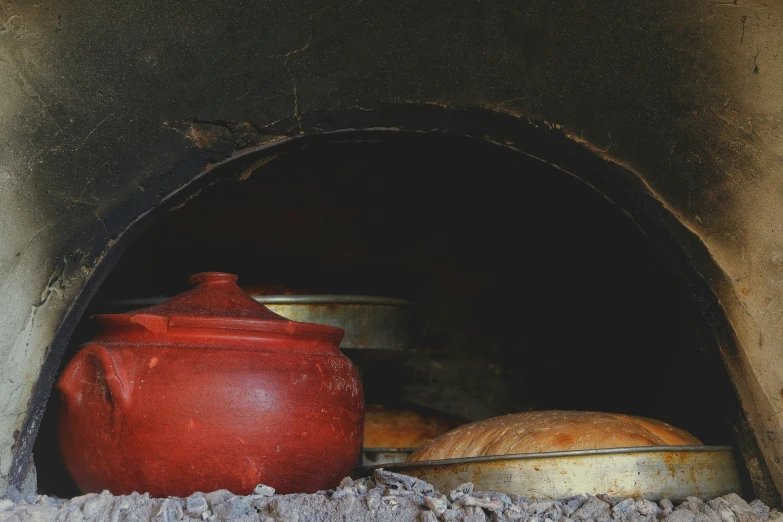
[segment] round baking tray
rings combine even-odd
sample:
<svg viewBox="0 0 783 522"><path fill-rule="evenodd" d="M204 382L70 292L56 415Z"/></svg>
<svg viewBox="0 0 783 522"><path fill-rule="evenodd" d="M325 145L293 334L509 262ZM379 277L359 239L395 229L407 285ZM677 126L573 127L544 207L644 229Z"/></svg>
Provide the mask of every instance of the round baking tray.
<svg viewBox="0 0 783 522"><path fill-rule="evenodd" d="M412 347L416 339L419 305L409 301L393 298L366 296L340 295L278 295L276 296L252 296L255 300L281 316L294 321L329 325L341 328L345 331L345 336L340 345L342 349L404 350ZM121 313L149 306L163 302L167 298L142 298L110 301L103 304L102 311L106 313Z"/></svg>
<svg viewBox="0 0 783 522"><path fill-rule="evenodd" d="M372 471L379 468L415 477L430 483L442 492L451 490L466 482L473 482L476 489L518 494L526 497L559 499L585 493L640 498L656 501L665 498L678 502L689 496L707 499L731 493L740 493L739 479L732 448L725 446L666 446L588 450L465 458L378 465L359 468L354 472L359 477L372 475Z"/></svg>
<svg viewBox="0 0 783 522"><path fill-rule="evenodd" d="M361 453L361 466L370 466L377 467L384 464L400 463L406 462L408 458L418 448L383 448L363 447Z"/></svg>

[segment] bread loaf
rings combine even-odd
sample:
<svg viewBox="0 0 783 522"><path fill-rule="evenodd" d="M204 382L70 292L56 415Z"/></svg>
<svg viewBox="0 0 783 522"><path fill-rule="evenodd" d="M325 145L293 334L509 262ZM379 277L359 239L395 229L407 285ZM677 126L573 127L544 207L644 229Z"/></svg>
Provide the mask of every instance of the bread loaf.
<svg viewBox="0 0 783 522"><path fill-rule="evenodd" d="M627 415L593 412L563 411L535 411L492 418L461 426L438 437L419 449L410 457L408 461L436 460L454 458L578 450L651 446L702 445L699 440L687 432L655 420Z"/></svg>
<svg viewBox="0 0 783 522"><path fill-rule="evenodd" d="M448 431L454 424L437 417L421 415L412 411L386 409L379 405L368 405L365 412L364 448L418 448L435 437Z"/></svg>

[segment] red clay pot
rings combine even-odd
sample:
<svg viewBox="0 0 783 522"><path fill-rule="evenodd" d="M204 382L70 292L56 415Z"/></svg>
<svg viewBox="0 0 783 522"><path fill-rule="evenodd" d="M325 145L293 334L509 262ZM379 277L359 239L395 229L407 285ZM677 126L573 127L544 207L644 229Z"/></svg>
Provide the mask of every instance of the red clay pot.
<svg viewBox="0 0 783 522"><path fill-rule="evenodd" d="M84 347L66 367L57 384L63 401L59 419L60 446L69 472L83 493L109 490L116 495L145 491L156 497L187 496L193 492L227 489L237 494L249 494L258 483L270 485L280 493L309 492L336 487L351 471L361 447L364 411L363 393L357 371L338 348L344 331L329 326L292 322L277 315L253 300L237 286L234 274L202 273L190 278L198 287L158 305L125 314L95 316L103 331Z"/></svg>

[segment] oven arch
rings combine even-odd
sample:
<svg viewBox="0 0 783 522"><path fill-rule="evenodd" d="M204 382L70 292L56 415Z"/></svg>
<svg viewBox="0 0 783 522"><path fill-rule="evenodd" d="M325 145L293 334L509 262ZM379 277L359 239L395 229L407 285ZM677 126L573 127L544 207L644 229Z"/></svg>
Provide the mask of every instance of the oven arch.
<svg viewBox="0 0 783 522"><path fill-rule="evenodd" d="M628 167L605 157L601 150L570 135L556 125L530 121L488 109L455 109L437 106L406 106L403 112L396 107L375 111L347 111L329 114L312 114L303 119L307 132L296 137L263 132L255 135L256 144L242 147L237 137L247 135L248 122L202 122L194 120L179 123L179 128L187 138L188 151L204 158L225 157L217 162L191 163L174 167L183 183L156 203L142 208L129 209L127 205L117 204L107 212L112 218L126 222L124 230L105 245L105 252L82 282L79 294L68 310L54 336L34 391L24 425L18 437L8 484L21 489L31 470L30 450L66 346L89 301L128 245L161 213L184 203L204 186L216 180L245 174L263 168L268 160L283 151L316 142L374 139L389 139L404 133L448 135L487 142L496 147L542 161L582 181L621 209L666 253L685 279L690 289L701 301L723 351L722 355L740 392L753 385L740 381L752 377L743 372L743 359L737 338L723 307L732 285L703 242L653 191L641 176ZM744 436L746 460L759 462L757 469L751 469L758 496L774 495L771 478L760 457L761 452L749 432Z"/></svg>

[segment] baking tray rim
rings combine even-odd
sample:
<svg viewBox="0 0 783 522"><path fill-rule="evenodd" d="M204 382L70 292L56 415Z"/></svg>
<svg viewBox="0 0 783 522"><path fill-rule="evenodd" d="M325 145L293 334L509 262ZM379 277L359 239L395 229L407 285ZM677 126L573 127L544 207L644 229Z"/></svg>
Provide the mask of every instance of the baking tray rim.
<svg viewBox="0 0 783 522"><path fill-rule="evenodd" d="M369 470L381 468L392 468L397 469L454 465L511 460L527 460L547 458L613 455L627 455L641 453L652 453L717 452L733 452L733 447L725 445L711 446L653 446L631 447L563 451L486 456L405 462L384 465L382 464L362 467Z"/></svg>
<svg viewBox="0 0 783 522"><path fill-rule="evenodd" d="M251 296L254 300L262 304L286 304L291 305L330 304L386 306L405 307L420 307L419 303L397 298L356 295L329 294L313 295L285 295ZM105 301L102 305L106 307L131 306L141 306L158 304L166 301L170 297L156 297L152 298L135 298Z"/></svg>

